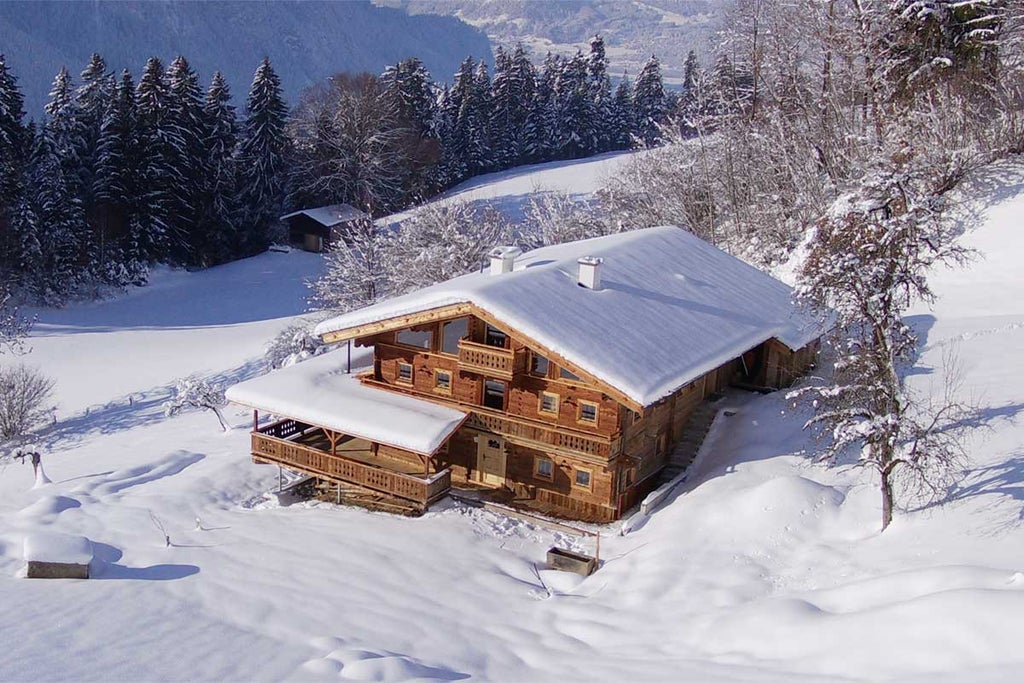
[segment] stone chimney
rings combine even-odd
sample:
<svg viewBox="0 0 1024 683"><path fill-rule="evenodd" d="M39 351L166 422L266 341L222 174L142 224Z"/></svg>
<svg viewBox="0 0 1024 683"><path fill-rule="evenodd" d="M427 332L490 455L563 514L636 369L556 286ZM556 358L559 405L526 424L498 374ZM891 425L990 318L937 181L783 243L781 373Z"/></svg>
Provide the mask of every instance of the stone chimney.
<svg viewBox="0 0 1024 683"><path fill-rule="evenodd" d="M493 248L489 253L490 263L490 273L492 276L512 272L515 259L522 253L520 249L512 246L501 246Z"/></svg>
<svg viewBox="0 0 1024 683"><path fill-rule="evenodd" d="M604 260L599 257L586 256L578 259L578 284L583 287L593 290L601 290L601 266Z"/></svg>

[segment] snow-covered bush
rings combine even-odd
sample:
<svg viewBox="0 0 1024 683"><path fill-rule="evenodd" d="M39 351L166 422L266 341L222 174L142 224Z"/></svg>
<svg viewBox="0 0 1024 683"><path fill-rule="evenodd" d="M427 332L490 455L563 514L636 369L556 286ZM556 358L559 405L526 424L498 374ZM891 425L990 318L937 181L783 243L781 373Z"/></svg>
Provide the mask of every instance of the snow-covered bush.
<svg viewBox="0 0 1024 683"><path fill-rule="evenodd" d="M176 385L174 397L163 404L164 412L167 417L175 416L188 408L195 408L213 411L217 417L223 430L227 433L231 428L220 409L227 404L223 390L202 379L194 377L180 378Z"/></svg>
<svg viewBox="0 0 1024 683"><path fill-rule="evenodd" d="M0 368L0 439L8 440L26 435L53 410L50 401L55 382L37 369L22 365Z"/></svg>
<svg viewBox="0 0 1024 683"><path fill-rule="evenodd" d="M275 337L270 343L265 354L265 358L268 368L272 370L289 366L320 354L327 350L327 346L318 335L314 334L315 323L297 323L288 327Z"/></svg>
<svg viewBox="0 0 1024 683"><path fill-rule="evenodd" d="M527 230L531 239L541 245L550 245L603 236L617 231L616 226L608 219L607 215L596 207L593 202L578 199L566 192L556 193L547 191L530 200L525 209Z"/></svg>
<svg viewBox="0 0 1024 683"><path fill-rule="evenodd" d="M0 353L7 351L12 351L16 352L22 350L22 343L32 323L19 316L18 309L11 302L11 294L0 284Z"/></svg>

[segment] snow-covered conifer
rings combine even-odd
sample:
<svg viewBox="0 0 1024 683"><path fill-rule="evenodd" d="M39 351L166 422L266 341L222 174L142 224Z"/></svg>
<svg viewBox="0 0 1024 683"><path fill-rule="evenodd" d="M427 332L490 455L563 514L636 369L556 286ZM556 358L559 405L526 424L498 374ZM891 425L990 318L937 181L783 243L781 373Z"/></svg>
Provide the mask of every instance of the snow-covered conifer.
<svg viewBox="0 0 1024 683"><path fill-rule="evenodd" d="M256 253L266 248L272 240L284 202L286 182L286 156L288 145L286 127L288 110L283 98L280 81L268 58L264 58L256 70L246 102L246 115L241 127L238 155L239 163L239 195L244 213L241 225L244 253Z"/></svg>
<svg viewBox="0 0 1024 683"><path fill-rule="evenodd" d="M636 79L633 95L635 123L637 136L647 145L652 145L656 143L660 135L659 127L664 121L666 113L665 94L662 77L660 63L657 57L652 55L643 66Z"/></svg>

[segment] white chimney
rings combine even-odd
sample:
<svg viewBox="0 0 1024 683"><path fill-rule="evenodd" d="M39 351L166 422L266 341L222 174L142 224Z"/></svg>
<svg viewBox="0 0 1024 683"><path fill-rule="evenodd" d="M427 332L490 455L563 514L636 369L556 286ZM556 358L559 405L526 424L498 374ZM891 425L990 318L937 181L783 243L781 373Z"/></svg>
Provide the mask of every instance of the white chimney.
<svg viewBox="0 0 1024 683"><path fill-rule="evenodd" d="M599 257L586 256L578 259L578 284L583 287L594 290L601 290L601 266L604 260Z"/></svg>
<svg viewBox="0 0 1024 683"><path fill-rule="evenodd" d="M499 246L492 249L488 254L490 258L490 273L492 276L512 272L515 259L522 253L520 249L512 246Z"/></svg>

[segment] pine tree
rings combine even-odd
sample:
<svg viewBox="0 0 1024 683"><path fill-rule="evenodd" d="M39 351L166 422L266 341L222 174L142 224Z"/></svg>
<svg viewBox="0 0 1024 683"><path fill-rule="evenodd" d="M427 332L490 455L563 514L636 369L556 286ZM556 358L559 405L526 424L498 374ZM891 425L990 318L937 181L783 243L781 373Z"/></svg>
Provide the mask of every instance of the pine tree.
<svg viewBox="0 0 1024 683"><path fill-rule="evenodd" d="M556 78L554 86L555 107L557 126L557 157L562 158L577 158L593 153L598 147L598 139L595 127L595 114L588 81L587 64L581 52L577 52L573 57L563 62Z"/></svg>
<svg viewBox="0 0 1024 683"><path fill-rule="evenodd" d="M652 55L643 66L637 77L633 94L635 123L637 136L648 146L655 144L660 136L659 126L664 120L666 114L665 103L665 95L659 59Z"/></svg>
<svg viewBox="0 0 1024 683"><path fill-rule="evenodd" d="M204 182L199 202L198 218L201 226L199 233L204 239L197 246L200 262L205 265L226 261L233 257L232 248L237 241L236 233L239 208L234 192L237 185L235 151L237 146L238 130L235 108L231 103L230 90L222 74L218 71L214 74L203 104L206 135L204 146L206 153Z"/></svg>
<svg viewBox="0 0 1024 683"><path fill-rule="evenodd" d="M633 109L633 97L632 86L627 74L624 73L616 89L613 101L610 110L608 130L610 138L610 148L616 150L623 150L631 148L633 141L632 135L636 127Z"/></svg>
<svg viewBox="0 0 1024 683"><path fill-rule="evenodd" d="M612 142L613 134L610 128L612 108L612 95L611 84L607 69L608 65L603 37L597 34L590 40L590 51L587 58L587 70L589 95L592 105L594 134L596 139L596 144L591 153L607 151L614 148Z"/></svg>
<svg viewBox="0 0 1024 683"><path fill-rule="evenodd" d="M403 132L408 163L407 176L403 182L406 196L415 199L423 199L438 190L436 166L440 160L440 143L437 130L437 89L430 75L418 58L410 58L386 69L381 78L385 95L393 111L396 124Z"/></svg>
<svg viewBox="0 0 1024 683"><path fill-rule="evenodd" d="M179 237L174 234L170 218L170 209L172 202L171 190L183 181L175 174L176 168L172 163L173 150L182 144L174 137L177 132L168 125L169 93L162 63L157 57L151 57L146 64L136 89L137 134L138 154L133 161L137 164L135 174L134 208L130 215L129 231L136 244L132 247L144 262L160 261L169 257L173 242Z"/></svg>
<svg viewBox="0 0 1024 683"><path fill-rule="evenodd" d="M55 78L49 94L49 101L43 106L47 116L45 124L49 139L53 143L73 193L77 195L80 191L79 182L83 164L78 154L83 145L83 133L80 123L78 110L74 95L74 90L68 70L62 66Z"/></svg>
<svg viewBox="0 0 1024 683"><path fill-rule="evenodd" d="M518 44L512 54L499 47L495 54L495 69L492 87L492 110L490 124L490 133L494 163L497 168L506 168L523 162L526 150L530 145L529 135L533 132L529 125L530 107L536 91L535 73L522 44Z"/></svg>
<svg viewBox="0 0 1024 683"><path fill-rule="evenodd" d="M174 233L180 237L173 252L179 261L195 265L203 263L202 252L207 241L206 235L200 234L201 224L199 204L207 173L207 161L204 146L207 134L198 77L185 58L179 55L172 62L166 72L168 91L165 125L168 130L168 163L176 182L169 192L169 214Z"/></svg>
<svg viewBox="0 0 1024 683"><path fill-rule="evenodd" d="M44 126L37 136L29 172L30 202L36 221L31 237L23 235L21 240L23 261L24 275L27 288L40 302L50 305L61 305L76 291L86 274L83 265L87 263L89 236L80 200L72 192L61 163L60 153L49 129ZM33 240L38 242L38 257L32 244ZM28 258L38 258L38 263L32 263ZM30 226L19 226L24 230Z"/></svg>
<svg viewBox="0 0 1024 683"><path fill-rule="evenodd" d="M444 140L444 165L447 178L453 183L481 172L490 165L490 149L488 135L488 128L490 109L490 86L486 68L482 61L478 65L472 57L468 57L461 65L452 86L447 92L442 106L448 135Z"/></svg>
<svg viewBox="0 0 1024 683"><path fill-rule="evenodd" d="M143 189L136 171L142 164L142 156L145 152L141 149L138 135L135 85L129 71L123 70L112 99L104 117L97 146L97 160L92 192L96 206L96 221L99 237L98 270L104 280L113 284L142 284L146 281L149 256L143 248L148 242L148 235L140 234L141 222L132 219L137 211L146 209L139 206ZM115 242L115 236L121 236L120 243Z"/></svg>
<svg viewBox="0 0 1024 683"><path fill-rule="evenodd" d="M239 151L239 193L243 209L241 253L248 254L258 253L267 247L274 238L274 229L282 212L286 183L286 159L288 140L286 135L287 107L283 99L280 82L268 58L264 58L255 73L246 104L246 118L241 128Z"/></svg>
<svg viewBox="0 0 1024 683"><path fill-rule="evenodd" d="M23 188L22 181L28 146L28 136L24 124L23 97L17 84L17 79L8 69L4 55L0 54L0 226L11 220L11 213L21 200ZM13 240L7 241L7 231L0 230L0 262L0 275L4 269L13 267Z"/></svg>
<svg viewBox="0 0 1024 683"><path fill-rule="evenodd" d="M76 127L79 134L75 155L80 162L76 184L88 220L92 225L97 221L93 192L98 162L98 145L105 114L113 98L114 83L111 75L107 71L106 63L99 54L94 53L85 69L81 73L82 84L75 92L75 114L77 121Z"/></svg>
<svg viewBox="0 0 1024 683"><path fill-rule="evenodd" d="M529 119L533 130L529 137L530 145L525 151L528 161L535 162L553 159L560 148L560 127L557 119L555 85L562 67L562 57L549 52L544 61L536 87L536 96L532 103Z"/></svg>

